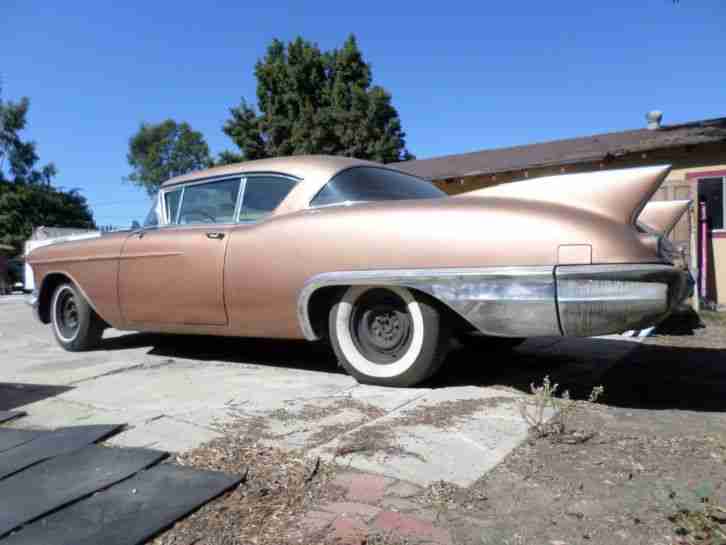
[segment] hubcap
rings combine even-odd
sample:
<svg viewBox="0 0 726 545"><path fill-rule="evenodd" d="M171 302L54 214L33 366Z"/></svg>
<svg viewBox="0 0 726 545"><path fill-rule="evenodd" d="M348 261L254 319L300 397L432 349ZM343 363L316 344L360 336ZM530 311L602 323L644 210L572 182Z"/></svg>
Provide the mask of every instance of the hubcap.
<svg viewBox="0 0 726 545"><path fill-rule="evenodd" d="M56 303L55 316L57 326L61 336L66 339L71 339L75 337L80 325L79 311L75 295L70 289L66 289L59 295Z"/></svg>
<svg viewBox="0 0 726 545"><path fill-rule="evenodd" d="M350 331L354 342L362 355L374 363L383 364L391 363L399 359L408 349L411 339L411 317L404 301L394 293L385 289L372 289L361 296L355 304L355 309L351 316Z"/></svg>

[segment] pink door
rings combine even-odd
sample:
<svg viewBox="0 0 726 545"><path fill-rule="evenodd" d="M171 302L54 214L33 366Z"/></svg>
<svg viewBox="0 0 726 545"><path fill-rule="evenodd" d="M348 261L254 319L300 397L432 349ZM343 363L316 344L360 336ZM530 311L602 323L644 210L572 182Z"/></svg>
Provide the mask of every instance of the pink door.
<svg viewBox="0 0 726 545"><path fill-rule="evenodd" d="M132 234L127 240L122 251L119 268L119 295L121 310L125 321L130 324L194 324L223 325L227 323L227 316L224 304L223 281L224 259L231 225L201 225L175 226L147 230Z"/></svg>

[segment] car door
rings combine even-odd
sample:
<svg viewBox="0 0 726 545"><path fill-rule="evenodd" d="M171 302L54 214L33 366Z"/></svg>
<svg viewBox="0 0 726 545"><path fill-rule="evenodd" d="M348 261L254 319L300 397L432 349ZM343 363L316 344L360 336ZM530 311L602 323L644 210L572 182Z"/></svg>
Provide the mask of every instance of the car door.
<svg viewBox="0 0 726 545"><path fill-rule="evenodd" d="M119 297L122 314L129 325L160 324L224 325L228 322L224 299L224 263L227 246L238 212L240 181L239 177L191 184L178 189L166 190L161 196L167 220L166 225L140 231L129 236L122 251L119 267Z"/></svg>
<svg viewBox="0 0 726 545"><path fill-rule="evenodd" d="M295 316L296 289L280 281L290 271L290 256L280 251L279 246L266 235L269 225L274 221L268 219L281 204L299 180L282 174L248 173L245 177L239 216L239 224L231 234L225 264L225 297L230 320L230 326L238 335L249 336L276 337L288 330L282 320L291 307L293 320ZM295 233L291 232L286 235L295 239ZM298 240L298 244L305 245L305 240Z"/></svg>

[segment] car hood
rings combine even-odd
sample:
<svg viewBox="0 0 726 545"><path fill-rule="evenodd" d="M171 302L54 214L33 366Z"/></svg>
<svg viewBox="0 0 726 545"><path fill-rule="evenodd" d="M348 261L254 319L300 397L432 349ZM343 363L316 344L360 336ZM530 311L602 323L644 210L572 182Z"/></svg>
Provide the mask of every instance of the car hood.
<svg viewBox="0 0 726 545"><path fill-rule="evenodd" d="M77 240L61 240L31 250L26 256L26 260L30 265L48 262L58 262L82 259L86 260L93 259L114 258L119 256L124 242L128 238L130 231L105 234L92 238Z"/></svg>

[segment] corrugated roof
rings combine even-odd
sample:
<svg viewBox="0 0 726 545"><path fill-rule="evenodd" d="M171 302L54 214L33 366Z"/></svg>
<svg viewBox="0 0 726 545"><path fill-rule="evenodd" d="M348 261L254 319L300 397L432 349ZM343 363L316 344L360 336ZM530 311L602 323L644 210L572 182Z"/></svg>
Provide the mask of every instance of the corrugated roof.
<svg viewBox="0 0 726 545"><path fill-rule="evenodd" d="M434 180L498 173L537 167L599 161L627 154L688 145L726 142L726 117L661 127L654 130L640 129L600 134L513 147L495 149L396 163L390 166L421 177Z"/></svg>

